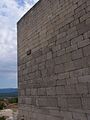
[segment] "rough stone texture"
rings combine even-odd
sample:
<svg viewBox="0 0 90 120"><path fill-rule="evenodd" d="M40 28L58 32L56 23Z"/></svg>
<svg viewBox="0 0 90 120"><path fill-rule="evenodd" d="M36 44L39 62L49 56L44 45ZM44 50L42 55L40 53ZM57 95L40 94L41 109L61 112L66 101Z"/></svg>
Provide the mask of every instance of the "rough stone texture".
<svg viewBox="0 0 90 120"><path fill-rule="evenodd" d="M40 0L34 7L30 9L23 18L19 21L17 26L18 30L18 62L19 94L19 120L24 117L24 120L90 120L90 0Z"/></svg>

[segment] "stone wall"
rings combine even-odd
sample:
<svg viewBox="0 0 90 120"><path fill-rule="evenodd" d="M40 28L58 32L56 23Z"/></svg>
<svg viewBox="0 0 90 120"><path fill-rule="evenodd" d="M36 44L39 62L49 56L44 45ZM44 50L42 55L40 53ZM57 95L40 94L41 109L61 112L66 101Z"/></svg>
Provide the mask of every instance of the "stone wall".
<svg viewBox="0 0 90 120"><path fill-rule="evenodd" d="M19 89L19 120L24 117L24 120L90 120L90 0L40 0L32 9L25 14L18 23L18 67Z"/></svg>

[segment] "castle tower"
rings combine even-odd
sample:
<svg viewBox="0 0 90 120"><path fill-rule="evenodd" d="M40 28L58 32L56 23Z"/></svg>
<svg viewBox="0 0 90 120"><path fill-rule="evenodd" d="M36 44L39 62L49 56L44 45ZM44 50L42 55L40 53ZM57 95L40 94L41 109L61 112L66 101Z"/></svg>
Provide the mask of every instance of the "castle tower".
<svg viewBox="0 0 90 120"><path fill-rule="evenodd" d="M18 62L19 96L19 120L90 120L90 0L40 0L37 4L30 9L21 19L17 24L18 30Z"/></svg>

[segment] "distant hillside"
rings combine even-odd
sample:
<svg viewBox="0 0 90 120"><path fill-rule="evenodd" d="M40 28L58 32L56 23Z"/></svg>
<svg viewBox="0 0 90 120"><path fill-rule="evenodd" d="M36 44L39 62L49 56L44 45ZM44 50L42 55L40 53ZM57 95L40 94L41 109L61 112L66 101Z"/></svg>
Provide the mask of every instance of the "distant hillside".
<svg viewBox="0 0 90 120"><path fill-rule="evenodd" d="M18 89L16 88L8 88L6 89L0 89L0 97L14 97L18 96Z"/></svg>

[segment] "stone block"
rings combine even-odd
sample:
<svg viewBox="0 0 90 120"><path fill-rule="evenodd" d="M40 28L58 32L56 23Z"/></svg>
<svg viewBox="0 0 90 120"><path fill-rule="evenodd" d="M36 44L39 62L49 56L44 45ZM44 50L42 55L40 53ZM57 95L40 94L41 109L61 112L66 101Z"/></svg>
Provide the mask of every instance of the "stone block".
<svg viewBox="0 0 90 120"><path fill-rule="evenodd" d="M89 84L90 80L90 75L86 75L84 76L78 77L78 81L81 83L87 83L88 82Z"/></svg>
<svg viewBox="0 0 90 120"><path fill-rule="evenodd" d="M90 44L90 40L89 39L85 39L87 40L84 40L80 42L78 42L78 48L84 47Z"/></svg>
<svg viewBox="0 0 90 120"><path fill-rule="evenodd" d="M86 21L86 24L90 24L90 18L89 17Z"/></svg>
<svg viewBox="0 0 90 120"><path fill-rule="evenodd" d="M33 96L37 95L37 89L31 89L31 95Z"/></svg>
<svg viewBox="0 0 90 120"><path fill-rule="evenodd" d="M85 14L85 10L84 9L80 11L74 15L75 20L76 19L79 18L83 15Z"/></svg>
<svg viewBox="0 0 90 120"><path fill-rule="evenodd" d="M86 98L82 98L82 101L83 109L90 110L90 97L84 97Z"/></svg>
<svg viewBox="0 0 90 120"><path fill-rule="evenodd" d="M43 63L40 63L38 69L39 67L39 70L45 69L45 62L41 62Z"/></svg>
<svg viewBox="0 0 90 120"><path fill-rule="evenodd" d="M65 54L55 58L55 64L59 64L69 62L72 60L71 57L71 53L66 53L68 54Z"/></svg>
<svg viewBox="0 0 90 120"><path fill-rule="evenodd" d="M71 46L71 41L66 41L61 44L62 49L66 48Z"/></svg>
<svg viewBox="0 0 90 120"><path fill-rule="evenodd" d="M78 32L76 30L75 32L71 32L73 33L67 35L66 38L67 42L68 41L77 37L78 36Z"/></svg>
<svg viewBox="0 0 90 120"><path fill-rule="evenodd" d="M66 48L62 49L58 51L57 52L57 56L61 56L61 55L65 54L66 50L64 49Z"/></svg>
<svg viewBox="0 0 90 120"><path fill-rule="evenodd" d="M52 52L48 52L50 53L47 53L47 59L51 59L52 57Z"/></svg>
<svg viewBox="0 0 90 120"><path fill-rule="evenodd" d="M79 120L79 119L82 120L87 120L87 117L85 113L81 113L73 112L72 115L73 113L73 118Z"/></svg>
<svg viewBox="0 0 90 120"><path fill-rule="evenodd" d="M87 62L86 58L83 57L82 59L78 59L73 61L73 62L75 69L76 70L81 69L87 66Z"/></svg>
<svg viewBox="0 0 90 120"><path fill-rule="evenodd" d="M88 94L88 90L87 83L80 83L76 85L76 90L78 94Z"/></svg>
<svg viewBox="0 0 90 120"><path fill-rule="evenodd" d="M42 77L46 77L47 75L47 69L43 69L42 71L41 69L41 73Z"/></svg>
<svg viewBox="0 0 90 120"><path fill-rule="evenodd" d="M65 68L65 71L68 72L75 69L75 67L73 62L74 61L70 62L64 64Z"/></svg>
<svg viewBox="0 0 90 120"><path fill-rule="evenodd" d="M87 59L87 64L90 68L90 56L88 56Z"/></svg>
<svg viewBox="0 0 90 120"><path fill-rule="evenodd" d="M36 106L36 97L31 97L30 100L31 98L31 103L30 104L34 106Z"/></svg>
<svg viewBox="0 0 90 120"><path fill-rule="evenodd" d="M55 96L56 94L56 88L54 87L48 87L50 88L46 88L47 94L49 96Z"/></svg>
<svg viewBox="0 0 90 120"><path fill-rule="evenodd" d="M61 45L59 44L54 47L52 47L52 51L55 52L61 49Z"/></svg>
<svg viewBox="0 0 90 120"><path fill-rule="evenodd" d="M87 12L87 14L85 14L81 17L80 18L80 22L82 22L86 20L88 17L89 19L90 13L90 12Z"/></svg>
<svg viewBox="0 0 90 120"><path fill-rule="evenodd" d="M67 109L68 106L67 101L67 97L65 96L59 96L58 99L58 106L61 107L62 111L63 110Z"/></svg>
<svg viewBox="0 0 90 120"><path fill-rule="evenodd" d="M72 16L66 19L68 20L64 22L66 23L64 24L68 24L71 23L74 19L74 17Z"/></svg>
<svg viewBox="0 0 90 120"><path fill-rule="evenodd" d="M77 97L72 97L74 98L70 97L69 97L68 96L67 101L68 108L79 109L83 108L82 107L81 98Z"/></svg>
<svg viewBox="0 0 90 120"><path fill-rule="evenodd" d="M87 46L83 48L84 56L89 56L90 54L88 51L90 51L90 45Z"/></svg>
<svg viewBox="0 0 90 120"><path fill-rule="evenodd" d="M90 11L90 7L89 5L86 9L87 13L88 12Z"/></svg>
<svg viewBox="0 0 90 120"><path fill-rule="evenodd" d="M69 78L70 75L69 72L65 72L67 73L62 73L58 74L58 78L59 80Z"/></svg>
<svg viewBox="0 0 90 120"><path fill-rule="evenodd" d="M61 80L57 80L57 86L64 85L66 85L67 84L66 79L59 79Z"/></svg>
<svg viewBox="0 0 90 120"><path fill-rule="evenodd" d="M66 93L66 91L65 86L57 86L56 89L56 94L59 95L65 95Z"/></svg>
<svg viewBox="0 0 90 120"><path fill-rule="evenodd" d="M83 36L81 35L79 36L78 36L75 38L71 40L71 45L77 44L77 43L82 41L83 40Z"/></svg>
<svg viewBox="0 0 90 120"><path fill-rule="evenodd" d="M90 74L89 73L89 68L83 68L78 70L72 71L70 72L70 76L71 78L75 77L76 78L82 76Z"/></svg>
<svg viewBox="0 0 90 120"><path fill-rule="evenodd" d="M70 94L72 95L77 94L76 87L74 84L68 84L70 85L66 85L65 88L65 94L71 95Z"/></svg>
<svg viewBox="0 0 90 120"><path fill-rule="evenodd" d="M49 119L54 120L63 120L63 117L58 117L47 115L46 120L51 120Z"/></svg>
<svg viewBox="0 0 90 120"><path fill-rule="evenodd" d="M27 88L26 91L26 96L32 95L31 94L31 90Z"/></svg>
<svg viewBox="0 0 90 120"><path fill-rule="evenodd" d="M64 115L64 120L73 120L72 113L72 112L65 111L61 111L60 113L63 117Z"/></svg>
<svg viewBox="0 0 90 120"><path fill-rule="evenodd" d="M85 33L84 34L84 38L86 39L90 38L90 31L89 31Z"/></svg>
<svg viewBox="0 0 90 120"><path fill-rule="evenodd" d="M79 34L80 35L90 30L90 24L88 25L86 25L85 21L77 25L77 30Z"/></svg>
<svg viewBox="0 0 90 120"><path fill-rule="evenodd" d="M82 49L78 49L78 50L72 52L72 60L78 59L83 57L83 53Z"/></svg>
<svg viewBox="0 0 90 120"><path fill-rule="evenodd" d="M77 44L76 44L74 45L73 45L69 47L66 48L66 53L68 53L74 51L78 49Z"/></svg>
<svg viewBox="0 0 90 120"><path fill-rule="evenodd" d="M80 5L75 11L75 13L77 13L81 11L87 7L86 4L87 3L84 3Z"/></svg>
<svg viewBox="0 0 90 120"><path fill-rule="evenodd" d="M90 1L89 0L86 2L87 6L90 6Z"/></svg>
<svg viewBox="0 0 90 120"><path fill-rule="evenodd" d="M62 64L58 65L56 65L55 68L55 73L63 73L64 71L64 65Z"/></svg>
<svg viewBox="0 0 90 120"><path fill-rule="evenodd" d="M66 36L66 32L63 32L57 35L57 39L60 39Z"/></svg>
<svg viewBox="0 0 90 120"><path fill-rule="evenodd" d="M74 77L66 79L67 86L68 85L78 84L78 80L77 77Z"/></svg>
<svg viewBox="0 0 90 120"><path fill-rule="evenodd" d="M57 107L57 97L41 97L38 99L38 103L39 107Z"/></svg>
<svg viewBox="0 0 90 120"><path fill-rule="evenodd" d="M46 89L44 88L38 88L38 96L45 96L46 94Z"/></svg>
<svg viewBox="0 0 90 120"><path fill-rule="evenodd" d="M55 87L56 85L56 80L48 80L47 83L47 87Z"/></svg>
<svg viewBox="0 0 90 120"><path fill-rule="evenodd" d="M90 118L90 114L87 114L87 119L89 120Z"/></svg>
<svg viewBox="0 0 90 120"><path fill-rule="evenodd" d="M68 28L67 34L73 34L71 33L76 32L76 26L73 27L69 29Z"/></svg>

